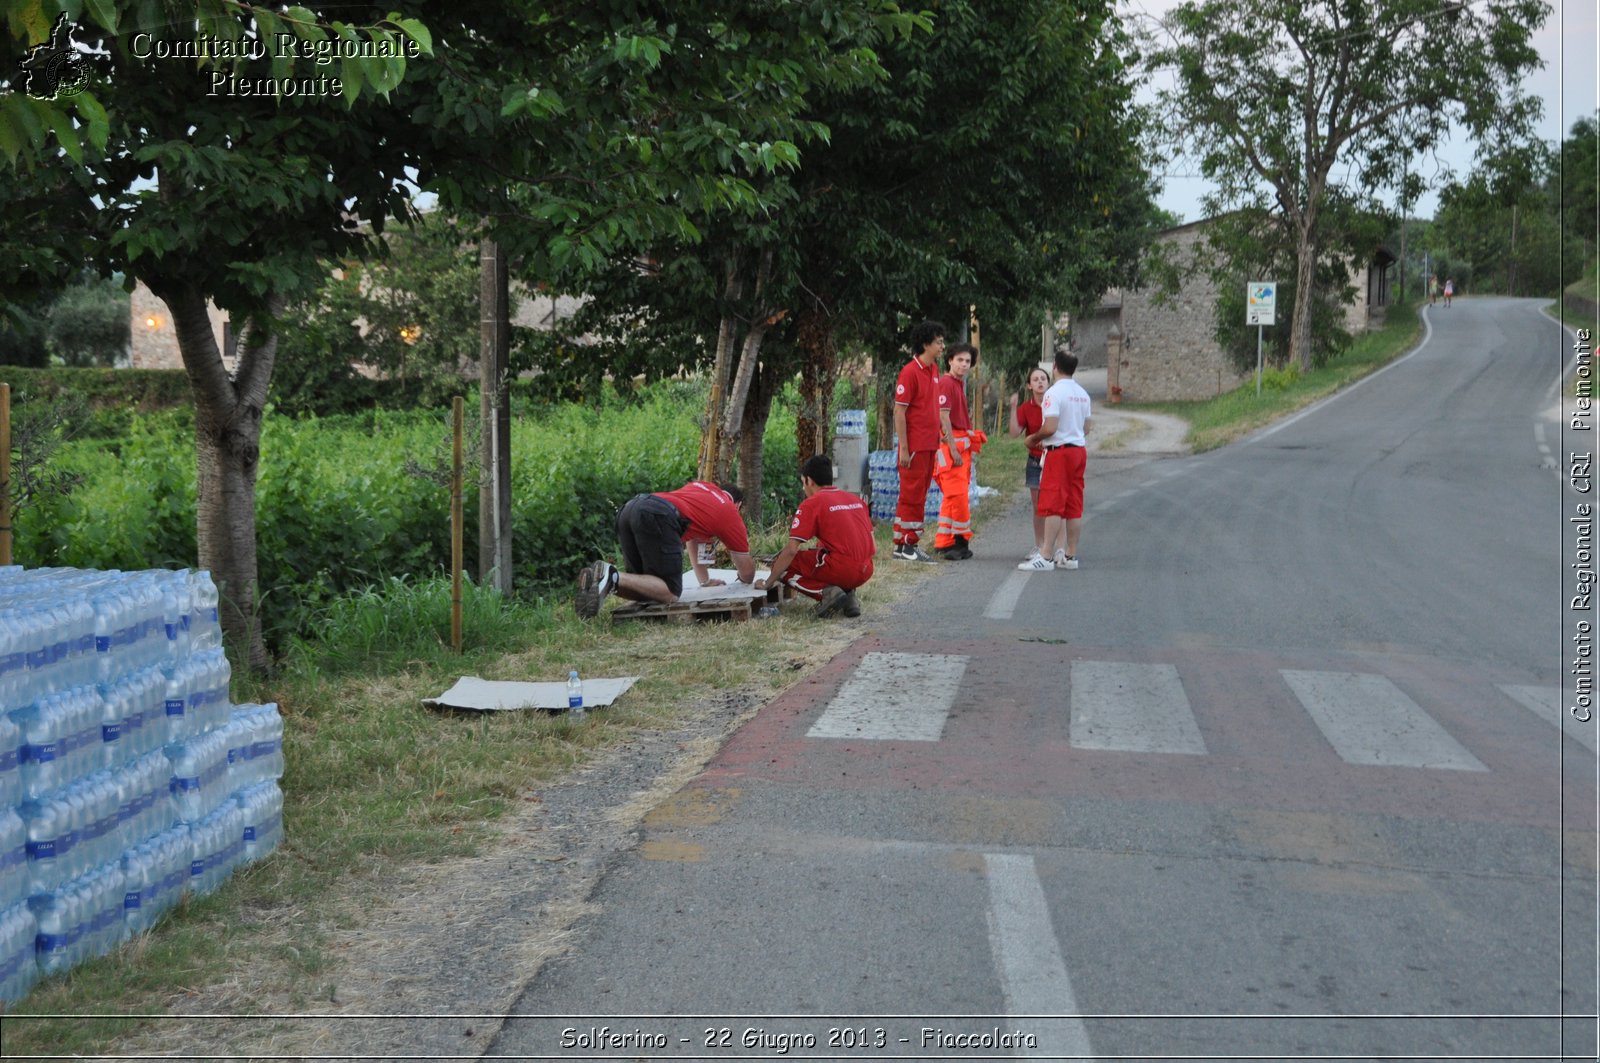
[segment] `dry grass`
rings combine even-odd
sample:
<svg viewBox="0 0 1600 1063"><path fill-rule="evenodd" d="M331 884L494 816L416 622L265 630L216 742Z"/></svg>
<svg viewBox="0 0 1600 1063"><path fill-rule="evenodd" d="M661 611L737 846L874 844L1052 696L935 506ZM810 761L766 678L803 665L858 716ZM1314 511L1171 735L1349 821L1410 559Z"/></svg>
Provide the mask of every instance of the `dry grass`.
<svg viewBox="0 0 1600 1063"><path fill-rule="evenodd" d="M728 733L775 696L842 651L901 596L937 569L886 563L862 594L861 621L817 622L805 600L787 604L778 618L744 623L581 623L562 600L500 610L482 619L486 647L459 658L427 639L357 663L343 657L328 667L312 652L298 658L278 677L234 696L280 703L286 720L285 843L270 859L238 874L211 898L185 904L152 933L42 986L6 1019L6 1054L165 1054L271 1058L348 1053L467 1054L483 1050L499 1023L477 1018L358 1020L359 1015L503 1014L544 961L568 947L595 880L611 856L634 843L639 820L708 763ZM463 675L548 682L575 666L586 675L639 675L641 680L616 704L578 724L542 713L440 714L419 705ZM430 608L418 601L368 600L365 608Z"/></svg>

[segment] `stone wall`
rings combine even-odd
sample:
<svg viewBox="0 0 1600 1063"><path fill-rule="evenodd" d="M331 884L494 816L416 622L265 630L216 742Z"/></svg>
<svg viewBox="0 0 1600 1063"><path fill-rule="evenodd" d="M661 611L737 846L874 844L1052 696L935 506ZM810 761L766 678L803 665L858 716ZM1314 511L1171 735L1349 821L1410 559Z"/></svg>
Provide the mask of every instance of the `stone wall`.
<svg viewBox="0 0 1600 1063"><path fill-rule="evenodd" d="M1122 345L1117 375L1124 400L1138 402L1210 398L1238 386L1249 375L1239 372L1213 336L1217 290L1206 272L1191 270L1205 222L1169 229L1157 238L1170 245L1169 256L1184 272L1181 288L1158 306L1150 289L1122 291L1121 325Z"/></svg>
<svg viewBox="0 0 1600 1063"><path fill-rule="evenodd" d="M137 284L130 298L130 364L135 369L182 369L182 362L170 311L163 301L142 284ZM227 318L220 310L208 303L208 310L216 343L225 350L227 330Z"/></svg>
<svg viewBox="0 0 1600 1063"><path fill-rule="evenodd" d="M1113 305L1111 294L1093 313L1076 317L1072 322L1071 330L1073 351L1080 357L1080 368L1105 368L1107 364L1107 339L1112 330L1120 327L1121 314L1120 293L1116 293L1117 302Z"/></svg>

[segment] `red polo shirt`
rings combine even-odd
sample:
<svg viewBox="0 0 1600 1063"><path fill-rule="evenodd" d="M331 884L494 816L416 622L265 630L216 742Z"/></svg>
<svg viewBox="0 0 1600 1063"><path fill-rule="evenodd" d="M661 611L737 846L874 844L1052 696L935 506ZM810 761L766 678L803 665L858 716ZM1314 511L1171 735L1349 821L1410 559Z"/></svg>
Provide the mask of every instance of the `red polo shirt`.
<svg viewBox="0 0 1600 1063"><path fill-rule="evenodd" d="M897 380L895 400L897 405L906 406L907 438L901 442L911 452L930 451L939 448L941 432L939 413L945 405L946 399L941 390L941 377L934 362L924 366L915 356L901 371Z"/></svg>

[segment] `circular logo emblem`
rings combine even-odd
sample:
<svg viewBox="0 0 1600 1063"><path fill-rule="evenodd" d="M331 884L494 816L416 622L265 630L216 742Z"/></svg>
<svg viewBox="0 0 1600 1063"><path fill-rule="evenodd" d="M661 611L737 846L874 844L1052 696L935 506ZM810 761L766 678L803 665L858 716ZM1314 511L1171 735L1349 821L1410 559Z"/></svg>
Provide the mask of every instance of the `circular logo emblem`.
<svg viewBox="0 0 1600 1063"><path fill-rule="evenodd" d="M791 523L791 529L797 529L800 524L800 518L798 514L796 514Z"/></svg>
<svg viewBox="0 0 1600 1063"><path fill-rule="evenodd" d="M88 66L76 52L63 52L57 54L47 66L45 80L47 85L53 86L56 97L69 97L80 93L87 85L89 78Z"/></svg>
<svg viewBox="0 0 1600 1063"><path fill-rule="evenodd" d="M897 396L903 394L905 390L905 386L902 384L897 385L896 392Z"/></svg>

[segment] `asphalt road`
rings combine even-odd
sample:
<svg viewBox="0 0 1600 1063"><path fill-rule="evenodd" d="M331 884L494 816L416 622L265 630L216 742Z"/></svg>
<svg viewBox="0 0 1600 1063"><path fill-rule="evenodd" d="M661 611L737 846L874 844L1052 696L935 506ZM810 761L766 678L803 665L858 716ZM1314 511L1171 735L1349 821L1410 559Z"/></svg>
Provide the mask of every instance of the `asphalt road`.
<svg viewBox="0 0 1600 1063"><path fill-rule="evenodd" d="M995 523L972 545L978 557L940 574L914 602L745 726L702 774L648 816L641 843L603 875L568 956L545 965L490 1049L489 1056L658 1059L755 1058L1596 1058L1595 725L1561 724L1569 626L1563 579L1571 504L1555 382L1571 355L1560 331L1528 301L1483 299L1432 309L1429 336L1414 354L1337 398L1253 438L1196 458L1091 461L1080 570L1022 575L1013 568L1030 539L1023 510Z"/></svg>

